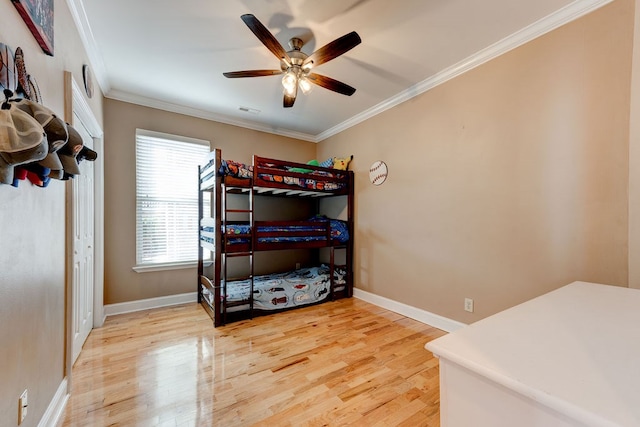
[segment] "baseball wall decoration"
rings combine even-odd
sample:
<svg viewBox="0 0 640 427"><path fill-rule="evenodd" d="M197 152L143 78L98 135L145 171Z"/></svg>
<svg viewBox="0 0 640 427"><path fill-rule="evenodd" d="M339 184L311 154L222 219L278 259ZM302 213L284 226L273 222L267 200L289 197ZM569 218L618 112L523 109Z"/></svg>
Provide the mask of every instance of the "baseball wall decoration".
<svg viewBox="0 0 640 427"><path fill-rule="evenodd" d="M369 176L371 183L377 186L385 182L388 173L388 169L386 163L382 161L375 161L371 166L369 172Z"/></svg>

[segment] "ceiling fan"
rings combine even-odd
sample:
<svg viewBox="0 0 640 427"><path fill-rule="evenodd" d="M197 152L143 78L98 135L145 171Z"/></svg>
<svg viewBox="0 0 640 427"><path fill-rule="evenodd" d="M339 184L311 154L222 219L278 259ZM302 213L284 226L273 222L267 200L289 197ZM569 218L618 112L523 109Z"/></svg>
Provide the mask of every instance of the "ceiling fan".
<svg viewBox="0 0 640 427"><path fill-rule="evenodd" d="M287 52L267 28L253 14L245 14L240 17L256 36L280 61L280 70L252 70L229 72L222 73L226 78L258 77L284 74L282 81L284 92L283 106L288 109L294 105L299 87L305 94L309 91L312 83L343 95L351 96L356 89L340 81L312 72L313 68L329 61L345 53L361 43L361 39L355 31L349 33L335 40L320 48L310 55L305 54L301 49L304 42L299 38L293 38L288 41L291 49Z"/></svg>

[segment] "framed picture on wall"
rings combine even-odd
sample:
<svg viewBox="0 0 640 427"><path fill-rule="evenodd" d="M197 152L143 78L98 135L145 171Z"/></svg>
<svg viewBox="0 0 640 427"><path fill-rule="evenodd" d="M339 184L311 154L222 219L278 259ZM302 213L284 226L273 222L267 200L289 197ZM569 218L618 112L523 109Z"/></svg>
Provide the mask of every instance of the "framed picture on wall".
<svg viewBox="0 0 640 427"><path fill-rule="evenodd" d="M42 49L48 55L53 56L54 36L54 0L11 0L14 5L25 22L27 26Z"/></svg>

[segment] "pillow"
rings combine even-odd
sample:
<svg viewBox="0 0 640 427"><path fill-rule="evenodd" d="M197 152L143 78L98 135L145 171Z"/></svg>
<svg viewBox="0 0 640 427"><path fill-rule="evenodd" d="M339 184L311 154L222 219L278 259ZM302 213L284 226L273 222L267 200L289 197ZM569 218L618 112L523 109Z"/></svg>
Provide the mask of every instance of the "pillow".
<svg viewBox="0 0 640 427"><path fill-rule="evenodd" d="M333 167L333 165L334 159L331 157L329 158L323 162L319 164L319 166L327 168L329 168Z"/></svg>
<svg viewBox="0 0 640 427"><path fill-rule="evenodd" d="M299 173L309 173L313 171L311 169L299 168L290 168L289 171ZM318 161L314 159L315 160L311 160L306 164L314 166L319 166L319 165Z"/></svg>

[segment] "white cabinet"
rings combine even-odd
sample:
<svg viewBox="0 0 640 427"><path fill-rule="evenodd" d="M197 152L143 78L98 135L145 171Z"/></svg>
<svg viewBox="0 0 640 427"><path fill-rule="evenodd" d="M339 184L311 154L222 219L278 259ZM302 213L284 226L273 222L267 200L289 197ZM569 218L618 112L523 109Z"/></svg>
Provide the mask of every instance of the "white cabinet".
<svg viewBox="0 0 640 427"><path fill-rule="evenodd" d="M440 358L441 427L489 427L624 426L640 426L640 290L582 282L574 283L482 320L431 342L425 347Z"/></svg>

